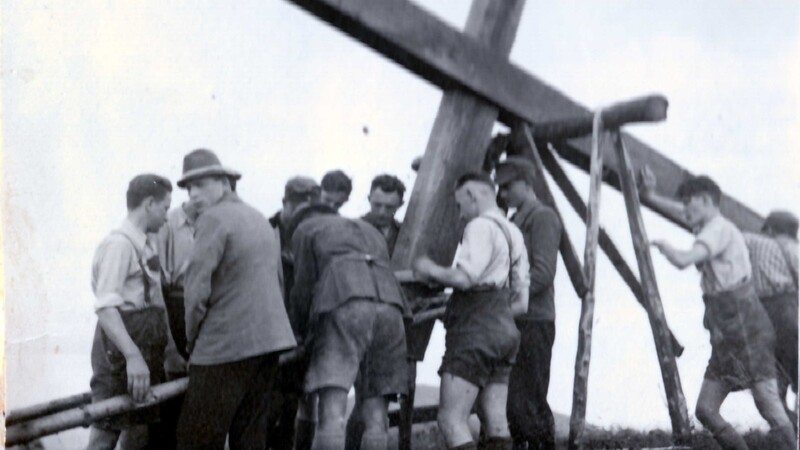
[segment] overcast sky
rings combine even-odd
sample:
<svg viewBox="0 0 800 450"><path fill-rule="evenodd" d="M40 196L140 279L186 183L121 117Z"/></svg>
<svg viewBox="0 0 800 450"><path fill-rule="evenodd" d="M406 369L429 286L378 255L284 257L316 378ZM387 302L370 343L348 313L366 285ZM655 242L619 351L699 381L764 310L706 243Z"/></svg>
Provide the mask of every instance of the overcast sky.
<svg viewBox="0 0 800 450"><path fill-rule="evenodd" d="M285 180L299 173L319 178L327 169L341 168L354 177L355 189L342 214L355 217L368 209L366 197L371 177L383 172L394 173L412 187L411 159L423 153L441 97L439 90L294 6L283 1L211 2L105 1L59 2L4 2L2 19L3 223L9 404L11 408L88 390L90 345L95 323L89 282L91 259L96 245L125 215L124 194L128 181L139 172L156 172L178 180L184 153L200 146L215 150L225 164L241 171L240 196L267 215L279 209ZM668 121L657 125L629 127L629 131L692 172L709 174L731 195L763 215L775 207L798 211L800 120L800 5L794 1L748 2L731 0L695 2L641 1L546 2L529 0L510 59L590 109L648 93L663 93L670 101ZM670 427L647 318L605 258L600 256L588 420L603 426ZM661 293L669 323L687 350L678 363L689 408L693 409L710 350L702 321L699 276L694 270L677 271L654 254ZM561 265L556 281L557 329L550 398L555 410L569 413L579 305ZM603 191L601 221L635 267L621 196L608 187ZM739 428L764 427L748 394L735 394L722 409ZM469 1L423 1L423 5L458 29L465 23ZM648 235L690 246L691 236L647 212ZM420 371L420 381L436 385L443 343L439 329ZM559 195L568 230L582 255L585 228ZM589 181L581 171L568 171L585 196ZM185 191L174 192L173 204L186 200Z"/></svg>

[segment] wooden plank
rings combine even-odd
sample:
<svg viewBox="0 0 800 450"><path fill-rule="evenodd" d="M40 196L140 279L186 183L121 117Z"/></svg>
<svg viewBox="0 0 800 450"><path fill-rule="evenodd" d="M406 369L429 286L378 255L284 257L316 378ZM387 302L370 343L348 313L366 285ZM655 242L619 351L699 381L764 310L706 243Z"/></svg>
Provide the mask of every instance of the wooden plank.
<svg viewBox="0 0 800 450"><path fill-rule="evenodd" d="M463 172L480 170L493 127L498 115L496 107L462 89L449 89L444 93L413 189L392 259L394 269L407 269L418 255L426 254L438 263L447 266L452 262L460 236L458 208L452 197L455 181ZM510 53L524 6L525 0L473 0L464 33L475 43L505 57ZM399 430L401 450L410 449L415 383L412 379L408 395L403 403ZM410 23L400 24L395 16L394 8L404 6L404 2L368 2L361 5L368 10L356 10L358 17L379 10L389 15L377 16L390 26L414 26ZM416 361L412 361L408 376L415 375ZM426 341L430 338L429 329L420 328L417 332L427 331ZM359 6L351 2L350 6Z"/></svg>
<svg viewBox="0 0 800 450"><path fill-rule="evenodd" d="M538 146L540 156L544 166L550 174L576 213L586 224L587 207L577 190L545 144ZM639 304L648 309L644 298L643 289L637 277L633 272L606 231L601 227L599 231L599 245L621 277L631 290ZM671 340L674 354L680 356L684 349L670 330Z"/></svg>
<svg viewBox="0 0 800 450"><path fill-rule="evenodd" d="M575 291L579 298L583 299L587 291L587 287L583 272L583 268L577 253L563 224L564 222L553 197L544 174L544 169L529 128L527 124L523 123L512 130L512 144L517 152L530 160L536 169L534 176L534 192L540 200L554 210L562 226L563 231L559 245L559 250L566 269Z"/></svg>
<svg viewBox="0 0 800 450"><path fill-rule="evenodd" d="M596 270L596 255L598 243L599 228L600 196L602 184L603 149L604 134L602 130L601 116L597 114L594 119L590 168L590 187L587 216L587 229L584 256L584 276L587 283L588 291L582 303L579 325L578 346L575 367L572 410L570 418L570 427L568 441L568 448L573 449L582 448L582 444L585 426L585 418L588 396L588 378L591 355L594 304L595 300L594 290Z"/></svg>
<svg viewBox="0 0 800 450"><path fill-rule="evenodd" d="M458 87L479 96L499 109L499 119L512 128L520 119L535 125L553 121L592 117L590 111L534 76L508 61L507 52L499 52L467 34L463 34L408 0L289 0L386 56L407 69L444 89ZM659 180L657 193L668 196L673 195L677 186L690 173L672 161L640 141L626 135L625 140L635 170L647 163ZM764 219L725 194L721 203L721 212L743 230L758 231ZM560 143L556 147L560 154L587 171L591 148L589 139L578 139ZM604 165L613 170L617 168L612 152L608 152ZM667 219L685 227L681 218L656 210ZM612 186L619 188L619 184L611 182Z"/></svg>
<svg viewBox="0 0 800 450"><path fill-rule="evenodd" d="M5 446L9 447L26 443L41 437L80 426L87 426L96 421L109 416L139 409L159 403L185 392L188 385L189 378L185 377L170 382L157 385L152 387L152 397L144 403L137 404L127 395L116 396L99 402L87 404L77 408L70 409L8 427Z"/></svg>
<svg viewBox="0 0 800 450"><path fill-rule="evenodd" d="M52 414L69 409L91 402L91 393L87 392L58 399L35 405L10 411L7 413L5 423L6 427L16 424Z"/></svg>
<svg viewBox="0 0 800 450"><path fill-rule="evenodd" d="M648 315L654 339L666 394L675 443L688 443L691 432L691 425L678 371L670 339L671 335L667 326L651 257L649 242L642 218L635 173L629 160L622 136L617 131L611 133L620 167L621 182L627 210L629 223L647 307Z"/></svg>
<svg viewBox="0 0 800 450"><path fill-rule="evenodd" d="M666 119L667 114L668 102L666 98L660 95L653 95L618 103L605 108L601 112L604 129L617 129L627 124L636 123L658 122ZM537 123L534 132L533 139L538 140L553 141L585 136L592 132L592 118L582 116L566 120Z"/></svg>

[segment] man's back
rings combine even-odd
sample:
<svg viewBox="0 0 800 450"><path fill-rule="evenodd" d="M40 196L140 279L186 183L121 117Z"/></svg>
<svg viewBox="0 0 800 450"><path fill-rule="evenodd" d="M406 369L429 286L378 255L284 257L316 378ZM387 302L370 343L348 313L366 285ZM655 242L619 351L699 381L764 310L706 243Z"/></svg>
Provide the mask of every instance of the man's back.
<svg viewBox="0 0 800 450"><path fill-rule="evenodd" d="M192 363L215 364L237 360L292 347L295 343L284 305L278 280L279 248L275 235L266 218L252 207L241 202L235 194L229 194L221 201L206 211L197 219L195 248L188 272L187 287L187 333L199 333L192 357ZM192 314L201 313L201 323L188 321Z"/></svg>
<svg viewBox="0 0 800 450"><path fill-rule="evenodd" d="M297 229L293 237L293 249L295 257L295 286L292 295L291 308L297 308L296 317L301 322L308 319L308 314L326 312L353 298L372 298L380 302L395 304L405 312L405 303L398 284L389 267L389 258L384 237L371 225L361 220L348 219L330 213L306 219Z"/></svg>

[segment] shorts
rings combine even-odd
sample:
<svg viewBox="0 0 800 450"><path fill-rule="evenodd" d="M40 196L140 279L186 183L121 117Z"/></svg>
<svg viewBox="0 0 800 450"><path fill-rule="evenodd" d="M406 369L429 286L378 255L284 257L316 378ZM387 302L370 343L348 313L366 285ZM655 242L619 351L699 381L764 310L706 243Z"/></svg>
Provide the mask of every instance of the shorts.
<svg viewBox="0 0 800 450"><path fill-rule="evenodd" d="M357 395L364 399L381 396L390 396L407 393L407 379L406 344L402 312L394 305L366 300L356 299L343 304L332 311L320 317L319 327L314 334L309 366L305 381L305 392L310 393L329 386L348 390L355 385Z"/></svg>
<svg viewBox="0 0 800 450"><path fill-rule="evenodd" d="M163 309L158 307L147 307L143 309L128 311L119 311L128 333L141 352L150 371L150 382L151 386L161 383L165 380L164 366L164 352L167 342L167 333ZM90 383L93 403L128 393L126 362L125 357L107 336L98 322L95 333L91 354L91 360L93 373ZM96 427L108 430L121 430L135 425L159 422L159 404L153 406L127 413L116 415L95 423Z"/></svg>
<svg viewBox="0 0 800 450"><path fill-rule="evenodd" d="M446 334L446 349L438 374L448 373L460 377L480 388L484 387L488 384L508 384L511 371L514 364L519 345L519 335L515 338L504 338L500 339L487 333L483 335L479 333L461 334L456 335L450 333Z"/></svg>
<svg viewBox="0 0 800 450"><path fill-rule="evenodd" d="M507 302L508 294L506 290L496 290L483 292L470 292L456 291L451 297L444 320L446 330L445 343L446 348L439 374L448 373L462 378L476 386L482 388L491 383L508 384L510 372L515 362L520 342L520 334L515 324Z"/></svg>
<svg viewBox="0 0 800 450"><path fill-rule="evenodd" d="M775 378L775 334L768 316L750 284L717 294L703 296L706 308L703 324L709 329L712 351L704 377L706 379L722 383L732 391L747 389L759 382Z"/></svg>

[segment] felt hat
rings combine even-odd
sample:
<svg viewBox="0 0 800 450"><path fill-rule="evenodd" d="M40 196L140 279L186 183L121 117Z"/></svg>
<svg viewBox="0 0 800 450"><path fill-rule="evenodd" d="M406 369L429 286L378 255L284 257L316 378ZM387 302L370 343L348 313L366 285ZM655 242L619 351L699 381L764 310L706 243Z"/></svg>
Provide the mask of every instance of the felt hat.
<svg viewBox="0 0 800 450"><path fill-rule="evenodd" d="M287 181L285 185L284 196L285 199L312 197L319 195L320 187L314 179L304 176L295 176Z"/></svg>
<svg viewBox="0 0 800 450"><path fill-rule="evenodd" d="M181 188L186 188L186 184L191 180L207 176L216 175L222 175L237 180L241 178L241 174L233 170L223 166L214 152L206 149L196 149L185 156L183 162L183 174L181 178L176 184Z"/></svg>

